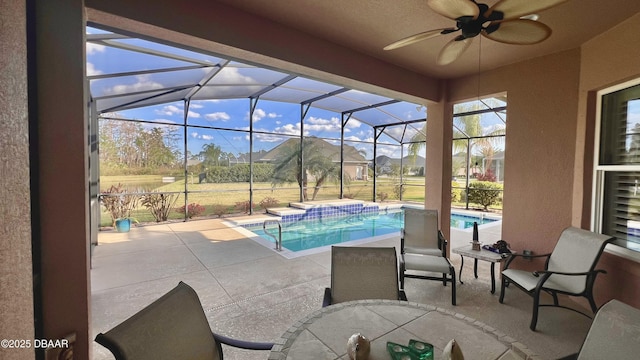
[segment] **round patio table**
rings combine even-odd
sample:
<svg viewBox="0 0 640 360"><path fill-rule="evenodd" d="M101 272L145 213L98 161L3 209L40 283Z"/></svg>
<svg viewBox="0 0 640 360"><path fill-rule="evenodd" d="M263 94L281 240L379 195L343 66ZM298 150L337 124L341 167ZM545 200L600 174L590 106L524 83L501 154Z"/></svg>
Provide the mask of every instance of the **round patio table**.
<svg viewBox="0 0 640 360"><path fill-rule="evenodd" d="M516 340L480 322L457 313L427 305L403 301L381 300L359 300L332 305L321 309L298 321L277 340L269 355L269 360L302 359L349 359L346 355L346 342L353 333L361 333L371 341L371 351L368 360L391 359L386 347L388 341L405 345L413 338L434 345L435 359L440 358L443 349L450 340L455 338L466 357L480 359L525 358L533 353Z"/></svg>

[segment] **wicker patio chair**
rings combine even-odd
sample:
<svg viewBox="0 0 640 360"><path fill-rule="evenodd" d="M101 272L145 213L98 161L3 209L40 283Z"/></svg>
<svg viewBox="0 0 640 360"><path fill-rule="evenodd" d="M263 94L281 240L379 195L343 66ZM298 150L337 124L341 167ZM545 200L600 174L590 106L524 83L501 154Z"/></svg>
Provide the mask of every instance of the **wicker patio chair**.
<svg viewBox="0 0 640 360"><path fill-rule="evenodd" d="M102 345L111 351L117 360L126 360L201 359L214 360L223 359L222 344L244 349L255 350L270 350L274 343L258 343L238 340L212 333L208 321L196 292L187 284L180 282L175 288L109 331L97 335L95 341Z"/></svg>
<svg viewBox="0 0 640 360"><path fill-rule="evenodd" d="M540 255L531 255L513 254L508 258L502 272L501 291L499 302L503 303L506 285L512 284L533 297L533 311L530 328L535 331L540 306L552 306L564 308L575 311L589 317L590 316L574 309L559 305L557 294L576 296L582 296L588 299L592 312L596 313L597 309L593 296L593 287L596 276L600 273L607 273L603 270L594 269L605 247L614 238L612 237L573 227L568 227L561 234L552 253ZM535 257L546 257L544 270L531 272L509 268L513 260L524 256ZM553 298L553 304L540 304L540 296L542 292L549 293Z"/></svg>
<svg viewBox="0 0 640 360"><path fill-rule="evenodd" d="M401 236L400 283L401 289L404 289L404 278L415 278L442 281L444 286L450 281L452 285L452 305L456 305L456 281L455 270L447 257L447 240L439 229L438 214L437 210L405 208L404 213L404 225ZM435 276L438 272L442 276Z"/></svg>
<svg viewBox="0 0 640 360"><path fill-rule="evenodd" d="M325 289L323 307L333 304L354 300L373 299L406 300L406 296L398 285L398 269L396 251L394 247L348 247L332 246L331 253L331 287Z"/></svg>

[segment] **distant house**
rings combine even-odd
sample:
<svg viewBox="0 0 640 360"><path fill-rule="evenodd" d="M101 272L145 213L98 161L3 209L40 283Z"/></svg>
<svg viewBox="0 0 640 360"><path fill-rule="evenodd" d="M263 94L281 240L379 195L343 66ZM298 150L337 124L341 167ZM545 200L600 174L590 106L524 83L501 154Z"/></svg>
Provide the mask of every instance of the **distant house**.
<svg viewBox="0 0 640 360"><path fill-rule="evenodd" d="M368 180L368 172L369 162L355 147L344 144L344 174L355 180ZM334 145L322 139L312 137L308 137L305 141L311 141L315 149L331 159L332 163L341 163L340 144ZM292 146L299 146L300 140L293 138L287 140L265 153L259 158L254 158L254 162L272 163L281 157L285 155L286 149Z"/></svg>
<svg viewBox="0 0 640 360"><path fill-rule="evenodd" d="M401 159L399 158L392 158L386 155L382 155L377 157L375 162L377 169L378 174L384 175L388 175L392 173L393 164L399 167L401 165L404 167L409 169L405 174L412 175L423 175L426 161L424 157L416 155L417 156L406 156Z"/></svg>

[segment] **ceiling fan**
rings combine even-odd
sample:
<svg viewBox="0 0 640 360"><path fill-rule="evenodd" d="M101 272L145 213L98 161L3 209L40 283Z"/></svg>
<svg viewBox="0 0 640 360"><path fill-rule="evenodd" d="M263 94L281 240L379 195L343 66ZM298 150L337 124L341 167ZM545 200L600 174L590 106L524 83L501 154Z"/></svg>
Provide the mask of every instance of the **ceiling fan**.
<svg viewBox="0 0 640 360"><path fill-rule="evenodd" d="M553 7L568 0L501 0L491 7L473 0L428 0L429 7L439 14L456 21L456 27L435 29L419 33L397 41L385 47L384 50L392 50L424 40L460 31L461 33L443 47L438 56L437 61L438 65L446 65L455 61L470 45L474 37L480 34L489 39L503 43L527 45L542 42L550 36L552 31L548 26L537 21L537 16L533 13Z"/></svg>

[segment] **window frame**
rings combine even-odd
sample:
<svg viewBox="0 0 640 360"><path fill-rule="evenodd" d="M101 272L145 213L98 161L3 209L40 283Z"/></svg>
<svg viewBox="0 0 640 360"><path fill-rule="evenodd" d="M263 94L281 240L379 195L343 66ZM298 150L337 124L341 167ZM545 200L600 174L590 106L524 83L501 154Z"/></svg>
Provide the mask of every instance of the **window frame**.
<svg viewBox="0 0 640 360"><path fill-rule="evenodd" d="M596 113L594 139L593 157L591 220L591 230L601 234L604 227L605 215L604 205L605 201L605 177L608 172L640 172L640 163L636 164L613 165L611 164L601 164L602 127L603 119L603 100L604 96L640 85L640 77L597 91L596 96ZM636 262L640 262L640 250L630 248L616 243L612 243L606 246L605 251L625 258ZM638 245L640 248L640 241Z"/></svg>

